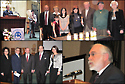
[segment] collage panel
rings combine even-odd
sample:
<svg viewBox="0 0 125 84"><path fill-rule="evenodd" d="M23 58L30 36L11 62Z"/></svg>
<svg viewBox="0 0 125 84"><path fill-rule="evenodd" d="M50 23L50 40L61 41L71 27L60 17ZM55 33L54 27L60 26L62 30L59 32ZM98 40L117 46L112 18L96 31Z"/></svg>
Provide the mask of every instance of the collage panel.
<svg viewBox="0 0 125 84"><path fill-rule="evenodd" d="M40 84L47 83L45 84L56 83L62 83L62 75L63 71L62 66L62 51L63 53L62 45L62 41L2 41L1 44L2 44L1 47L0 64L0 83L4 83L3 84L8 82L9 83L20 83L18 84L29 83L36 84L36 83Z"/></svg>
<svg viewBox="0 0 125 84"><path fill-rule="evenodd" d="M63 82L64 84L71 83L83 83L87 84L96 83L124 83L125 63L125 59L124 61L125 55L124 51L125 49L125 42L123 41L88 41L63 41L63 54L64 58L63 59ZM95 77L98 72L100 74L97 80L95 80ZM111 78L115 79L113 80L109 79ZM119 77L116 76L120 75L119 76Z"/></svg>

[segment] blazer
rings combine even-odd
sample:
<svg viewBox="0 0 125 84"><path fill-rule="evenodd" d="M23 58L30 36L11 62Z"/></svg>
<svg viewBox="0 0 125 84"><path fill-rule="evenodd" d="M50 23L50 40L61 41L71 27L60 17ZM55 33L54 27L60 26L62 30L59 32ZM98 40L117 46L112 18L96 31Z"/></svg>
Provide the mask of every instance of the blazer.
<svg viewBox="0 0 125 84"><path fill-rule="evenodd" d="M29 59L27 63L26 54L24 54L21 58L21 64L22 68L24 71L24 73L31 73L31 70L34 70L34 56L30 54L29 57Z"/></svg>
<svg viewBox="0 0 125 84"><path fill-rule="evenodd" d="M35 69L36 73L41 72L43 74L45 74L48 69L49 65L49 54L44 52L42 56L41 60L39 60L39 52L35 54Z"/></svg>
<svg viewBox="0 0 125 84"><path fill-rule="evenodd" d="M114 65L110 64L102 73L99 77L95 82L95 83L102 84L104 83L105 84L113 83L111 84L119 83L117 84L125 83L124 76L125 78L125 75L121 72L123 71L121 71L116 67ZM91 78L89 82L92 83L93 83L93 82L95 79L96 74L94 74Z"/></svg>
<svg viewBox="0 0 125 84"><path fill-rule="evenodd" d="M9 13L8 10L7 10L3 12L3 17L5 17L5 15L13 14L13 12L9 10Z"/></svg>
<svg viewBox="0 0 125 84"><path fill-rule="evenodd" d="M61 71L62 65L62 54L58 54L54 56L56 57L53 58L54 63L53 61L53 68L58 68L58 71ZM52 64L52 58L53 54L52 53L50 59L49 70L51 68Z"/></svg>
<svg viewBox="0 0 125 84"><path fill-rule="evenodd" d="M69 28L72 35L74 32L74 14L71 14L69 20ZM81 14L77 15L80 17L80 24L81 22ZM82 27L82 24L81 25Z"/></svg>
<svg viewBox="0 0 125 84"><path fill-rule="evenodd" d="M43 24L45 24L44 17L45 19L44 15L45 17L45 12L44 12L40 14L40 27L43 27L43 29L45 25ZM54 15L52 13L51 14L49 10L48 22L48 25L51 29L52 25L51 27L51 22L55 21L54 20Z"/></svg>
<svg viewBox="0 0 125 84"><path fill-rule="evenodd" d="M120 29L118 29L120 33L120 30L124 30L124 19L123 10L119 9L117 9L119 10L115 12L116 18L116 24L114 24L118 27L115 27ZM113 29L112 27L113 23L112 25L112 18L113 12L111 11L109 11L108 20L108 28L107 26L108 30L110 30L111 33Z"/></svg>
<svg viewBox="0 0 125 84"><path fill-rule="evenodd" d="M12 56L11 60L13 73L15 71L17 71L19 74L21 71L21 55L19 59L18 56L15 54L13 55Z"/></svg>
<svg viewBox="0 0 125 84"><path fill-rule="evenodd" d="M87 15L87 19L85 16L85 10L86 9L82 10L82 14L84 25L86 28L86 23L87 25L89 28L90 29L92 29L93 25L93 18L95 10L96 9L91 8L90 7Z"/></svg>
<svg viewBox="0 0 125 84"><path fill-rule="evenodd" d="M3 73L6 75L6 74L10 74L11 75L12 66L11 65L11 58L12 57L8 56L9 59L6 58L4 54L3 56L0 56L1 57L0 60L0 73ZM0 74L0 75L1 75L2 74Z"/></svg>

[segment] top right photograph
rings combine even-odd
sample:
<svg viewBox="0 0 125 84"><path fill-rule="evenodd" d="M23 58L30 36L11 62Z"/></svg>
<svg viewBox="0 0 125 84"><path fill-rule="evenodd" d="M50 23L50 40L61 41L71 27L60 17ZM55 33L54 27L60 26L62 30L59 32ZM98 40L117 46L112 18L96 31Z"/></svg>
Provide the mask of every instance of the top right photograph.
<svg viewBox="0 0 125 84"><path fill-rule="evenodd" d="M62 1L46 1L42 0L41 2L40 25L40 40L85 40L89 41L102 40L125 40L125 25L124 27L125 19L125 14L124 9L125 1L102 1L95 0L87 1L82 1L80 0L76 1L72 0L66 1L60 0Z"/></svg>

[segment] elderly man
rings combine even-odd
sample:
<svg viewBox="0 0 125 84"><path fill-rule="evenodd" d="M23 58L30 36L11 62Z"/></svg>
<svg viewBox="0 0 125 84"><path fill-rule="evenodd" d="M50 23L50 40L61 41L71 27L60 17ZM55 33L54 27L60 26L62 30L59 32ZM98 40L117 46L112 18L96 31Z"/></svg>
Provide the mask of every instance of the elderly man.
<svg viewBox="0 0 125 84"><path fill-rule="evenodd" d="M3 17L5 17L7 15L12 15L13 13L14 12L10 11L10 8L8 4L6 7L6 9L3 13Z"/></svg>
<svg viewBox="0 0 125 84"><path fill-rule="evenodd" d="M84 26L85 29L83 30L86 32L90 32L92 30L93 24L93 17L95 10L96 9L92 9L90 6L90 3L88 2L84 2L84 8L86 8L82 11L82 15L85 28Z"/></svg>
<svg viewBox="0 0 125 84"><path fill-rule="evenodd" d="M104 83L106 84L113 83L111 84L117 83L121 83L119 84L124 83L125 83L124 78L125 75L121 72L118 68L111 64L113 61L112 53L111 52L109 48L101 44L95 44L95 46L94 44L89 52L88 62L90 70L94 70L98 72L92 76L89 82L92 83L96 83L100 84Z"/></svg>
<svg viewBox="0 0 125 84"><path fill-rule="evenodd" d="M44 7L44 12L40 14L40 26L43 31L43 40L45 40L49 38L50 38L51 35L52 37L52 29L51 22L55 21L54 20L53 15L51 12L50 14L49 7L50 6L46 5Z"/></svg>
<svg viewBox="0 0 125 84"><path fill-rule="evenodd" d="M100 10L95 11L93 19L93 28L91 28L95 31L97 31L97 35L105 35L103 36L107 35L107 28L108 14L108 10L104 9L104 3L102 2L100 2L96 5L98 5L98 9Z"/></svg>

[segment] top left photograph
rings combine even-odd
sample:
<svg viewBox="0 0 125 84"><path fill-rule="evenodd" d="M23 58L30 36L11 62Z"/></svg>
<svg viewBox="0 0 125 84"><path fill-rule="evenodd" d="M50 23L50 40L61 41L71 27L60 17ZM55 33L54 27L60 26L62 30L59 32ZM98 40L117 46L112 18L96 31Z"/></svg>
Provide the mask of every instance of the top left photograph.
<svg viewBox="0 0 125 84"><path fill-rule="evenodd" d="M39 34L40 32L39 23L39 19L38 19L40 15L40 1L29 0L27 1L21 1L17 0L19 1L7 0L3 0L5 1L0 1L0 39L4 41L22 40L39 40L40 36Z"/></svg>

